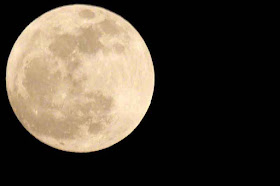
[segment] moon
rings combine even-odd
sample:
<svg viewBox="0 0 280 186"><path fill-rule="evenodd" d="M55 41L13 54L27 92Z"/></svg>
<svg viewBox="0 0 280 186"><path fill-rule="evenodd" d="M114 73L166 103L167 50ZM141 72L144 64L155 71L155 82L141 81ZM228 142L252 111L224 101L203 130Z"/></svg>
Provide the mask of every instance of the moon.
<svg viewBox="0 0 280 186"><path fill-rule="evenodd" d="M8 97L13 110L18 119L27 131L40 141L54 148L64 151L82 153L96 151L107 148L117 143L126 137L139 125L150 105L154 89L154 69L152 59L146 44L138 32L130 23L120 16L110 11L100 7L89 5L74 4L56 8L45 13L29 24L18 37L10 53L6 71L6 85Z"/></svg>

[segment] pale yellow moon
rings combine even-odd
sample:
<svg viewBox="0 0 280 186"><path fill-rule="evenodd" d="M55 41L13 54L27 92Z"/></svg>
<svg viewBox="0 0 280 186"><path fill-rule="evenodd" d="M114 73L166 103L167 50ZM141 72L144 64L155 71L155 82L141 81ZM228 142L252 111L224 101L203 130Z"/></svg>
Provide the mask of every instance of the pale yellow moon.
<svg viewBox="0 0 280 186"><path fill-rule="evenodd" d="M88 5L76 5L64 6L54 9L40 16L27 26L15 42L9 57L6 72L6 81L8 97L15 114L24 127L37 139L50 146L64 151L77 152L88 152L97 151L114 145L130 134L138 125L146 113L151 102L154 88L154 70L152 60L148 49L143 39L133 26L120 16L104 8Z"/></svg>

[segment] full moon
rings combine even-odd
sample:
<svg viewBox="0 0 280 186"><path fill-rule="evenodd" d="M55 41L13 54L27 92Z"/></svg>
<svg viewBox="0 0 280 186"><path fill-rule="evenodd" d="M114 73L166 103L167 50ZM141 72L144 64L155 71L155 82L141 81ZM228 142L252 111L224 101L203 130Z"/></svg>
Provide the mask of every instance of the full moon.
<svg viewBox="0 0 280 186"><path fill-rule="evenodd" d="M92 152L107 148L117 143L126 137L139 125L150 105L154 88L154 70L152 60L148 49L143 39L133 26L122 17L104 8L88 5L75 4L56 8L45 13L33 21L25 28L16 41L11 51L8 61L6 72L6 84L9 101L16 116L26 130L38 140L54 148L71 152Z"/></svg>

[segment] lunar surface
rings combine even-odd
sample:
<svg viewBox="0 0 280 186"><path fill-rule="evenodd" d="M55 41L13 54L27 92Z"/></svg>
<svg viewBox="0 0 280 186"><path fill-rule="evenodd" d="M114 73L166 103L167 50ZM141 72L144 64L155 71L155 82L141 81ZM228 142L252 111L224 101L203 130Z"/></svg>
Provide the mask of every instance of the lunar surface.
<svg viewBox="0 0 280 186"><path fill-rule="evenodd" d="M40 16L27 26L15 42L9 57L6 72L6 81L8 97L15 114L26 130L37 139L50 146L64 151L77 152L88 152L97 151L112 146L126 137L136 128L146 113L151 102L154 86L154 72L152 60L148 49L143 39L133 26L120 16L108 10L99 7L87 5L69 5L54 9Z"/></svg>

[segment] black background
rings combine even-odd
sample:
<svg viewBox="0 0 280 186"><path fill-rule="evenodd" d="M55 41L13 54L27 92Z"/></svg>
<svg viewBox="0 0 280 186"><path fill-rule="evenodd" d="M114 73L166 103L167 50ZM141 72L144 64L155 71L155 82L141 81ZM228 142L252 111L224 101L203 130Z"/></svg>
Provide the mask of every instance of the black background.
<svg viewBox="0 0 280 186"><path fill-rule="evenodd" d="M237 145L232 145L238 137L238 133L232 135L233 131L240 128L230 124L238 114L227 108L233 105L235 95L229 95L234 89L226 74L234 78L239 74L230 74L230 69L236 65L234 57L242 43L237 39L244 29L237 26L236 16L241 12L230 3L226 4L198 1L196 5L182 1L165 1L147 0L139 1L107 0L49 1L9 1L1 2L0 20L1 30L0 80L1 118L1 145L0 149L2 164L6 162L5 171L12 174L19 169L22 174L27 168L32 167L32 173L42 171L42 169L51 168L51 172L56 171L58 176L66 175L63 171L90 175L90 177L99 178L96 172L106 175L111 173L119 175L119 179L128 180L127 174L137 177L132 184L136 183L148 177L165 181L173 173L182 178L203 171L211 174L219 161L223 171L228 162L237 163L236 158L243 157L243 153L233 152ZM155 87L152 102L145 116L137 128L125 139L109 148L100 151L88 153L74 153L61 151L48 146L38 141L24 129L13 112L7 97L5 80L7 60L14 43L24 28L37 17L54 8L70 4L88 4L100 6L119 14L133 25L144 39L150 51L153 61L155 73ZM172 179L172 186L179 179ZM122 170L127 170L125 175ZM243 67L237 65L238 69ZM162 173L157 177L157 173Z"/></svg>
<svg viewBox="0 0 280 186"><path fill-rule="evenodd" d="M161 165L162 158L168 159L167 153L175 147L172 141L173 129L169 126L176 125L176 118L168 119L167 111L169 99L165 99L168 93L163 90L164 85L169 85L169 89L173 89L176 85L167 77L172 75L172 73L165 73L166 68L172 72L172 68L167 67L168 62L174 63L175 59L167 56L169 48L175 47L168 43L176 36L171 37L170 27L174 27L172 20L175 12L171 12L172 8L170 5L163 2L158 3L149 1L110 1L94 0L92 1L31 1L5 2L2 7L1 16L1 24L3 29L1 29L2 36L1 43L2 47L0 68L1 104L1 135L2 141L1 154L12 164L25 163L32 166L47 165L66 165L70 167L76 164L83 166L95 166L113 163L118 163L122 166ZM89 4L103 7L120 15L131 23L138 31L145 41L150 51L153 60L155 72L155 88L152 102L148 111L138 127L125 139L109 148L100 151L88 153L74 153L61 151L48 146L40 142L27 132L17 119L9 103L6 91L6 84L5 80L7 60L14 43L19 35L28 24L42 14L54 8L68 4ZM171 107L170 110L175 109Z"/></svg>

